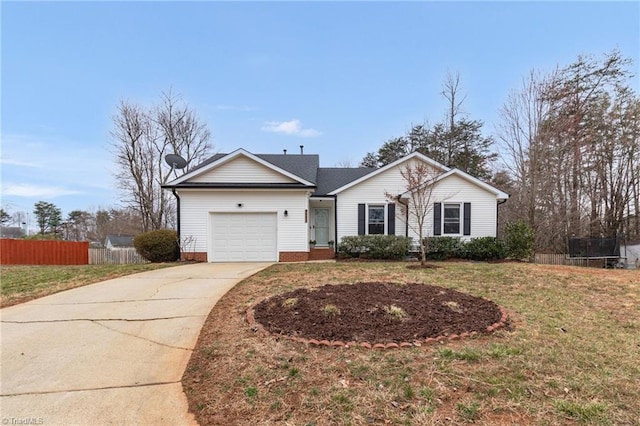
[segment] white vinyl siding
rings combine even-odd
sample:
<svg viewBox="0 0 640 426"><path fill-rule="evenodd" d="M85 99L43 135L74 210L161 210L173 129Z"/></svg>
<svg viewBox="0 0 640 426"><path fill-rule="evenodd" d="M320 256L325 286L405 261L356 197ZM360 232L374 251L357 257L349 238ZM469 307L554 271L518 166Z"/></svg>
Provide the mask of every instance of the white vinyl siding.
<svg viewBox="0 0 640 426"><path fill-rule="evenodd" d="M462 205L466 202L471 203L471 235L462 237L467 239L485 236L496 236L496 215L497 201L495 195L472 183L456 175L451 175L443 180L438 182L433 190L430 209L423 230L425 236L433 236L433 202L459 204L461 216L460 227L460 236L462 233ZM362 203L370 205L389 203L384 193L397 194L405 192L405 183L400 174L400 165L377 175L337 194L336 208L337 212L337 225L338 241L345 236L358 235L358 204ZM395 235L404 235L407 227L405 221L406 217L400 203L396 203ZM413 225L409 227L409 235L417 240L417 226Z"/></svg>
<svg viewBox="0 0 640 426"><path fill-rule="evenodd" d="M202 174L193 177L188 181L199 183L205 182L214 183L227 183L231 182L252 183L294 183L296 181L249 158L240 156L232 160Z"/></svg>
<svg viewBox="0 0 640 426"><path fill-rule="evenodd" d="M452 175L444 180L439 182L434 192L437 196L434 202L441 202L444 204L458 204L460 207L460 231L458 235L465 239L489 236L493 237L497 236L497 201L495 195L490 193L460 177L455 175ZM471 203L471 234L467 236L462 236L464 219L463 208L464 203ZM433 215L432 211L427 221L429 235L433 235Z"/></svg>
<svg viewBox="0 0 640 426"><path fill-rule="evenodd" d="M391 201L385 196L385 192L393 194L399 194L405 192L405 184L403 179L400 174L400 169L396 167L368 179L337 194L336 208L337 210L337 221L338 243L343 236L349 236L358 235L358 204L375 205L385 205ZM405 235L405 220L400 204L396 203L395 235Z"/></svg>
<svg viewBox="0 0 640 426"><path fill-rule="evenodd" d="M209 252L210 224L210 213L276 213L277 229L277 251L293 251L302 252L308 250L308 223L305 223L305 211L308 207L308 198L307 191L288 190L194 190L183 189L178 191L180 198L181 239L189 241L189 245L183 250L197 252ZM283 216L287 209L287 217Z"/></svg>

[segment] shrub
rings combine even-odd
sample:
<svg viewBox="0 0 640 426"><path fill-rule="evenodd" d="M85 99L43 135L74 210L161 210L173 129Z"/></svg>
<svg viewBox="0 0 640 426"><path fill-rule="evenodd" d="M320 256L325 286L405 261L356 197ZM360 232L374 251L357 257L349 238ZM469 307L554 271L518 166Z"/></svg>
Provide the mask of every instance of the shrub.
<svg viewBox="0 0 640 426"><path fill-rule="evenodd" d="M407 237L391 235L363 235L359 236L351 236L343 237L338 247L338 251L341 257L356 257L374 259L385 259L398 260L404 258L409 251L411 243L411 238Z"/></svg>
<svg viewBox="0 0 640 426"><path fill-rule="evenodd" d="M505 235L506 256L510 258L520 260L533 258L534 250L535 237L533 229L522 220L506 224Z"/></svg>
<svg viewBox="0 0 640 426"><path fill-rule="evenodd" d="M459 237L433 237L425 239L426 249L426 254L428 259L437 260L442 260L460 257L460 253L464 243L462 241Z"/></svg>
<svg viewBox="0 0 640 426"><path fill-rule="evenodd" d="M180 251L176 232L172 230L155 230L141 234L134 238L134 246L140 255L151 262L172 262L178 260L180 256Z"/></svg>
<svg viewBox="0 0 640 426"><path fill-rule="evenodd" d="M506 254L504 243L500 240L494 237L478 237L464 243L460 254L462 258L474 260L493 260L504 259Z"/></svg>
<svg viewBox="0 0 640 426"><path fill-rule="evenodd" d="M363 236L347 236L342 238L338 246L337 250L340 257L359 257L360 253L365 252L365 244Z"/></svg>

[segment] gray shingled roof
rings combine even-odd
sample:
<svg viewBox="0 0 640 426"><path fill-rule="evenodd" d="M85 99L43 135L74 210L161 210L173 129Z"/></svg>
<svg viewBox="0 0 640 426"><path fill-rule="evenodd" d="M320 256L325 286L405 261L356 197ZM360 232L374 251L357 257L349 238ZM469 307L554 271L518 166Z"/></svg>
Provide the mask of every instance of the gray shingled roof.
<svg viewBox="0 0 640 426"><path fill-rule="evenodd" d="M376 170L375 168L319 168L319 156L315 154L254 154L255 156L316 185L316 190L312 196L323 196L334 190L362 177ZM204 167L214 162L219 160L229 154L216 154L189 171L190 172ZM178 186L187 186L198 187L198 184L183 183ZM235 183L227 183L225 187L233 187ZM209 184L199 184L204 187ZM236 185L243 185L240 182Z"/></svg>
<svg viewBox="0 0 640 426"><path fill-rule="evenodd" d="M106 239L108 241L110 241L112 246L115 247L133 247L133 244L134 236L126 235L108 235Z"/></svg>
<svg viewBox="0 0 640 426"><path fill-rule="evenodd" d="M376 170L375 168L318 168L317 175L317 188L313 195L314 196L320 196L328 194L328 193L362 177Z"/></svg>
<svg viewBox="0 0 640 426"><path fill-rule="evenodd" d="M0 237L7 238L21 238L24 234L24 230L20 227L11 227L1 226L0 229Z"/></svg>
<svg viewBox="0 0 640 426"><path fill-rule="evenodd" d="M297 154L254 154L258 157L266 161L303 179L313 183L317 183L317 178L316 174L319 166L319 156L315 154L310 155L304 154L303 155Z"/></svg>
<svg viewBox="0 0 640 426"><path fill-rule="evenodd" d="M252 154L276 166L312 183L316 183L316 172L319 166L319 156L315 154L306 155L292 154ZM190 172L204 167L228 155L229 154L215 154L189 171Z"/></svg>

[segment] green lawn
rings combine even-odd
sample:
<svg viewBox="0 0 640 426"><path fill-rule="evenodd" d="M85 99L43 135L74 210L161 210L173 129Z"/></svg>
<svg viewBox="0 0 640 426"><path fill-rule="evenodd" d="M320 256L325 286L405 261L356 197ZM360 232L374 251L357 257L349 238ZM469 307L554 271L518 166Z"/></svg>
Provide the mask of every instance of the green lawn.
<svg viewBox="0 0 640 426"><path fill-rule="evenodd" d="M5 266L0 267L0 306L5 307L76 287L135 273L178 265L174 263L161 263L156 264L112 265L81 265L65 266L31 265L25 266L21 265Z"/></svg>

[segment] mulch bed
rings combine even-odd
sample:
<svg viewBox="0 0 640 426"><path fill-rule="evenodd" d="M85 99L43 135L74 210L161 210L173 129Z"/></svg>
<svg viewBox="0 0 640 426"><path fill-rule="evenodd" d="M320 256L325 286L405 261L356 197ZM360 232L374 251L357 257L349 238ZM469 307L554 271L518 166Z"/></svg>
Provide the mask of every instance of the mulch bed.
<svg viewBox="0 0 640 426"><path fill-rule="evenodd" d="M263 326L265 330L272 334L331 341L390 343L410 342L465 333L487 333L489 328L505 319L500 307L491 301L442 287L420 284L398 284L373 282L353 284L326 285L309 289L300 289L266 299L255 306L253 310L255 321Z"/></svg>

